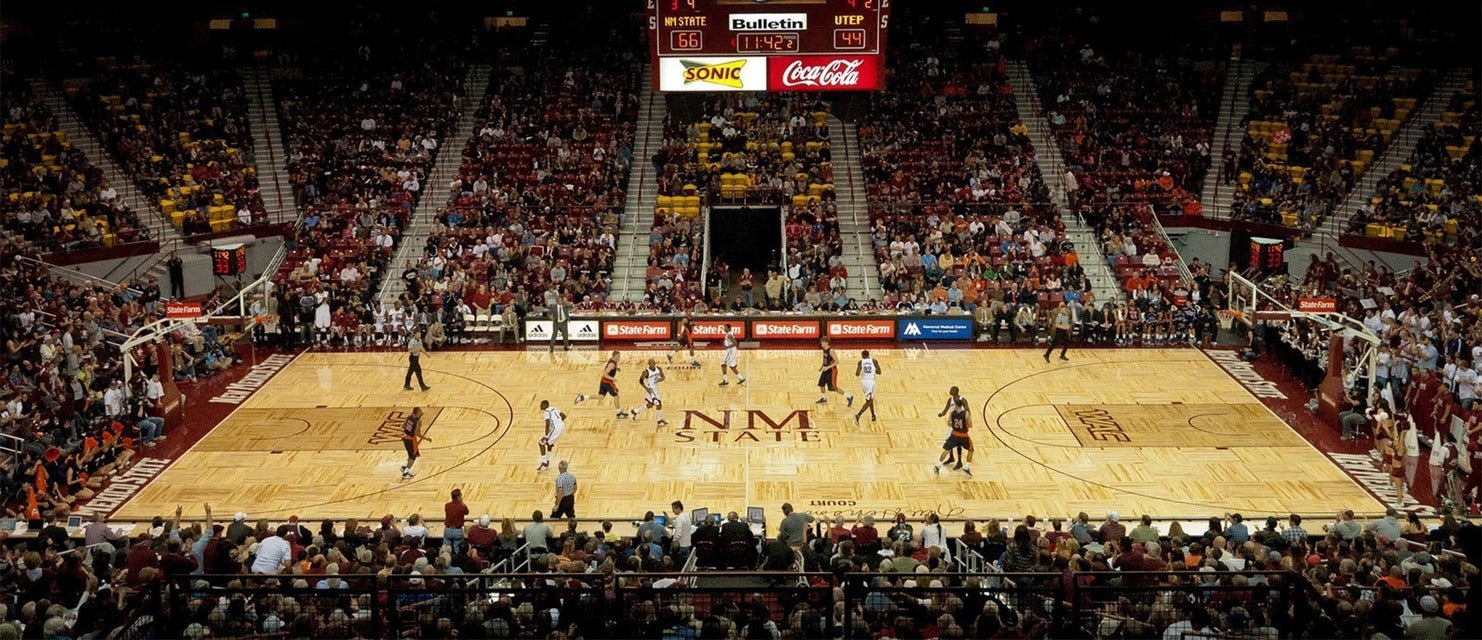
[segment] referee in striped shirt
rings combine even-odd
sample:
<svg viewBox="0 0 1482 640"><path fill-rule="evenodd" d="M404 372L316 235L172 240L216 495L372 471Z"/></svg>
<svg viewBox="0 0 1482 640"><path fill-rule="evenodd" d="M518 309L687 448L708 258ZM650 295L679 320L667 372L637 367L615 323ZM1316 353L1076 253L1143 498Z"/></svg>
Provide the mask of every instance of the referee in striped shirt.
<svg viewBox="0 0 1482 640"><path fill-rule="evenodd" d="M562 460L558 464L559 474L555 479L555 505L551 515L552 520L564 517L575 518L574 507L574 495L577 485L577 481L574 475L568 471L569 465L568 461Z"/></svg>

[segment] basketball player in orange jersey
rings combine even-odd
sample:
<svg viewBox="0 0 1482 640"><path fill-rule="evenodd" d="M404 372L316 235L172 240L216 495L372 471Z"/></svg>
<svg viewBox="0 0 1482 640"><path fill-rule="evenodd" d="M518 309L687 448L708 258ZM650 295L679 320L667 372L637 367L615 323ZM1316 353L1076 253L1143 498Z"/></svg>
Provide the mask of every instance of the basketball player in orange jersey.
<svg viewBox="0 0 1482 640"><path fill-rule="evenodd" d="M820 391L820 396L816 404L827 404L827 392L831 391L842 394L846 400L846 406L852 406L853 396L841 390L837 385L838 371L838 360L832 352L829 337L824 337L819 341L822 349L822 362L818 384Z"/></svg>
<svg viewBox="0 0 1482 640"><path fill-rule="evenodd" d="M425 435L426 426L423 422L423 408L418 407L413 409L412 414L404 421L402 439L407 455L407 463L401 467L402 479L409 479L413 477L411 469L416 460L420 455L419 446L422 441L432 442L430 438Z"/></svg>
<svg viewBox="0 0 1482 640"><path fill-rule="evenodd" d="M684 315L680 320L677 331L676 346L668 355L668 361L672 363L676 354L682 349L687 349L691 360L691 366L698 369L701 365L695 357L694 346L694 336L693 315L691 311L686 311Z"/></svg>
<svg viewBox="0 0 1482 640"><path fill-rule="evenodd" d="M599 385L599 389L595 398L584 394L578 394L574 400L574 404L579 404L589 399L600 400L605 396L611 396L617 410L615 418L622 419L628 417L627 412L623 410L619 397L619 393L616 382L616 378L619 368L620 351L613 351L609 359L604 365Z"/></svg>

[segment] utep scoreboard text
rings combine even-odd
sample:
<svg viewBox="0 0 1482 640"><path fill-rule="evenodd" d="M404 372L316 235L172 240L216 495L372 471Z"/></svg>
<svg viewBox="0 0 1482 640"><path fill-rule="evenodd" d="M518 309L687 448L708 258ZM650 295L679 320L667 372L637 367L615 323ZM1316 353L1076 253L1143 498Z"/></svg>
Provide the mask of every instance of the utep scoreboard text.
<svg viewBox="0 0 1482 640"><path fill-rule="evenodd" d="M835 91L876 90L883 89L885 37L889 20L890 0L647 0L655 89L662 91Z"/></svg>

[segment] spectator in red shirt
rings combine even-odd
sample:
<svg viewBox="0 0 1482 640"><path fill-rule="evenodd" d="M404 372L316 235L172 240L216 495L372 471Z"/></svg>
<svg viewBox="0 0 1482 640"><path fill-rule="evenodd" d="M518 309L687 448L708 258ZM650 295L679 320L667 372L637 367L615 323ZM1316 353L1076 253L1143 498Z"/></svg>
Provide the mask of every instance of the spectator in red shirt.
<svg viewBox="0 0 1482 640"><path fill-rule="evenodd" d="M451 493L451 500L445 504L445 514L443 540L450 548L454 556L461 552L461 547L465 542L464 528L469 509L462 499L462 493L460 489L454 489Z"/></svg>

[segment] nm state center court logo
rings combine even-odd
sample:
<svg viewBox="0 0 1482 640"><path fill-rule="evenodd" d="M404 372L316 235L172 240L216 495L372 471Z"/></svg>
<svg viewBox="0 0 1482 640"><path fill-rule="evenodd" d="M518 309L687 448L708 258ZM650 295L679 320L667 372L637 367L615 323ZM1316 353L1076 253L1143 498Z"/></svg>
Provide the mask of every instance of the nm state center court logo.
<svg viewBox="0 0 1482 640"><path fill-rule="evenodd" d="M674 433L674 442L684 444L694 443L717 444L755 444L793 442L813 443L822 441L822 433L806 409L794 410L779 419L767 411L759 409L736 410L726 409L710 412L685 409L683 421Z"/></svg>

